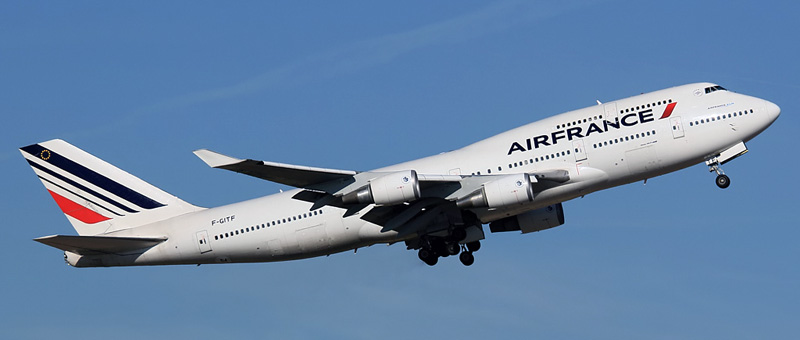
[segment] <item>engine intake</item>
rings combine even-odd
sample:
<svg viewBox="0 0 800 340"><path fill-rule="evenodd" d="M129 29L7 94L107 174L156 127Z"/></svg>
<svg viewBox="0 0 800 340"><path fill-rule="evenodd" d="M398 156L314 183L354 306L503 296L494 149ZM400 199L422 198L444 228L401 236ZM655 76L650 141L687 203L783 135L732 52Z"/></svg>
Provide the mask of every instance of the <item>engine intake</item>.
<svg viewBox="0 0 800 340"><path fill-rule="evenodd" d="M346 204L368 204L391 205L413 201L420 198L419 180L416 171L412 170L407 170L384 175L371 180L367 185L342 196L342 201Z"/></svg>
<svg viewBox="0 0 800 340"><path fill-rule="evenodd" d="M507 175L485 184L478 190L457 200L456 204L460 209L487 207L490 208L495 208L507 206L515 204L522 204L532 202L534 198L533 185L537 180L526 173L519 174Z"/></svg>

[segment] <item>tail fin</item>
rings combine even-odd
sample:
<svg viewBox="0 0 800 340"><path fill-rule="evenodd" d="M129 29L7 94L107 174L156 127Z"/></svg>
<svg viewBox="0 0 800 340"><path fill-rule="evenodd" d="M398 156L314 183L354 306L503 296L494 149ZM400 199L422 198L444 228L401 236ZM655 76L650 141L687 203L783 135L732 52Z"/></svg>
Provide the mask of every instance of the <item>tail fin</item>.
<svg viewBox="0 0 800 340"><path fill-rule="evenodd" d="M62 140L56 139L49 141L22 147L21 152L73 226L80 235L96 235L155 222L202 209L185 202L98 158Z"/></svg>

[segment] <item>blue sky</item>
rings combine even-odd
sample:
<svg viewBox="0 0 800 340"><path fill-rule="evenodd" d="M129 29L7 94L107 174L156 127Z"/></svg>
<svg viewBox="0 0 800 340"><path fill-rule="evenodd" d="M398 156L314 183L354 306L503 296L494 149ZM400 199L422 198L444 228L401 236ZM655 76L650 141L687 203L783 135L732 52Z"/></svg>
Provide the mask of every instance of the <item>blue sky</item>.
<svg viewBox="0 0 800 340"><path fill-rule="evenodd" d="M800 331L800 279L797 218L796 141L800 65L796 62L799 6L791 1L596 1L404 2L400 3L316 2L287 3L183 1L143 6L139 3L6 1L0 4L0 113L5 131L0 136L2 242L0 338L70 338L101 339L257 337L288 339L327 338L355 339L425 337L588 339L740 339L795 338ZM75 233L18 152L17 147L60 137L194 204L210 207L275 193L284 186L208 167L190 152L203 147L240 157L333 168L366 170L451 150L550 115L666 87L705 80L777 103L784 113L772 127L748 144L750 153L723 167L733 180L730 189L719 190L704 165L564 203L566 225L531 235L490 234L469 269L450 258L428 268L401 245L372 247L328 257L282 263L134 268L76 269L64 265L61 252L31 241L38 236Z"/></svg>

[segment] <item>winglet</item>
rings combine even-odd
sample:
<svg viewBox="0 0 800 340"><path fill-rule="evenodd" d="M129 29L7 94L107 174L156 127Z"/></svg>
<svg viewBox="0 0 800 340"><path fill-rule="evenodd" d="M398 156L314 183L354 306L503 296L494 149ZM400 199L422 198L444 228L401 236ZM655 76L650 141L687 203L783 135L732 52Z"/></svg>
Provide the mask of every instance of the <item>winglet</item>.
<svg viewBox="0 0 800 340"><path fill-rule="evenodd" d="M224 155L210 150L204 149L200 149L193 152L193 153L208 165L211 167L216 168L222 167L222 166L235 164L244 161L243 159L239 159Z"/></svg>

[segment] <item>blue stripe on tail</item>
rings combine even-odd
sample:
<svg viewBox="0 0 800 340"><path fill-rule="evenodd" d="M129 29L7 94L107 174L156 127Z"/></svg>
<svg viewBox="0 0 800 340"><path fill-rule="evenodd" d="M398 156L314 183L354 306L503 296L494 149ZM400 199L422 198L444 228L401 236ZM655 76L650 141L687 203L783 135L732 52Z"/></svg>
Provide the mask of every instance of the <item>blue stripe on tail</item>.
<svg viewBox="0 0 800 340"><path fill-rule="evenodd" d="M38 144L33 144L20 149L51 164L71 174L84 180L144 209L152 209L164 206L165 205L132 190L125 186L54 152L45 148ZM93 191L78 184L73 181L69 181L73 185L93 194L102 199L119 207L120 203L113 202ZM30 164L64 180L65 178L39 166L29 160ZM120 207L129 212L136 212L131 211L127 208Z"/></svg>

